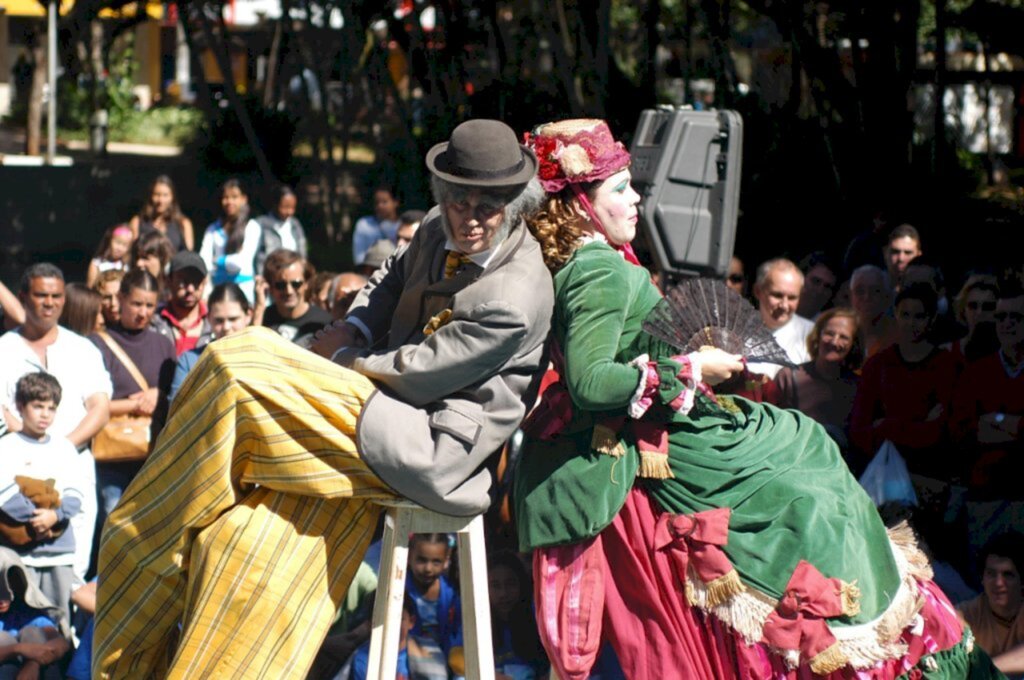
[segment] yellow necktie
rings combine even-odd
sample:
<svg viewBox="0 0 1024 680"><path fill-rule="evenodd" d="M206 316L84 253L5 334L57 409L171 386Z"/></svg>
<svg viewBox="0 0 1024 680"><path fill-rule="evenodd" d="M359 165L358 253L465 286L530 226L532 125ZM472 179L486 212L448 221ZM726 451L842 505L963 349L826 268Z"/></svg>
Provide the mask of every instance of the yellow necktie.
<svg viewBox="0 0 1024 680"><path fill-rule="evenodd" d="M444 278L447 279L453 277L462 266L471 262L471 258L463 253L451 249L447 254L445 263Z"/></svg>

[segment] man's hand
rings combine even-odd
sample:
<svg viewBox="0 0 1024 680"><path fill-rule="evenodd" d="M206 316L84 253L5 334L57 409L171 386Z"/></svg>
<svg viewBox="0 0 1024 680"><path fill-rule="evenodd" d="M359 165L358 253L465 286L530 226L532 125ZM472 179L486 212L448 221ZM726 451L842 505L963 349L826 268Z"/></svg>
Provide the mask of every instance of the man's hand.
<svg viewBox="0 0 1024 680"><path fill-rule="evenodd" d="M34 512L32 518L28 521L34 532L38 535L48 531L57 523L58 519L56 512L51 509L41 509L37 508Z"/></svg>
<svg viewBox="0 0 1024 680"><path fill-rule="evenodd" d="M337 320L316 333L309 349L320 356L330 359L338 349L345 347L362 347L365 343L362 334L355 326L342 320Z"/></svg>
<svg viewBox="0 0 1024 680"><path fill-rule="evenodd" d="M29 643L23 642L18 644L20 654L24 659L34 661L43 666L47 666L58 660L67 649L66 646L51 643Z"/></svg>

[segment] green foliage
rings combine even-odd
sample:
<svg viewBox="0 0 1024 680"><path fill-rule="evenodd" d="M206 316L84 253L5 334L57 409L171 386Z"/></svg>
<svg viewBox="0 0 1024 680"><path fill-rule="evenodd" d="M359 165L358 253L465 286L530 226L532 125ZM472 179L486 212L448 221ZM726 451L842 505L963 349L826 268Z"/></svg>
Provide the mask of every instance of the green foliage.
<svg viewBox="0 0 1024 680"><path fill-rule="evenodd" d="M102 82L104 86L101 102L109 112L111 128L121 127L136 117L136 98L133 91L138 65L134 55L134 33L126 32L115 40L108 60L109 68L109 76Z"/></svg>

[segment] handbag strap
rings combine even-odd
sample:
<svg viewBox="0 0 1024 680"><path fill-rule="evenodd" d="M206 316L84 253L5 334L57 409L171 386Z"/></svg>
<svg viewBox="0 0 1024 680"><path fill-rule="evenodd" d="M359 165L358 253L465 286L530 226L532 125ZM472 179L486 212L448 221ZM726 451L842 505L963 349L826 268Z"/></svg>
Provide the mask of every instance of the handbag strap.
<svg viewBox="0 0 1024 680"><path fill-rule="evenodd" d="M128 371L131 376L136 382L143 391L150 389L148 383L136 365L120 346L106 331L98 331L97 334L107 345L115 356Z"/></svg>

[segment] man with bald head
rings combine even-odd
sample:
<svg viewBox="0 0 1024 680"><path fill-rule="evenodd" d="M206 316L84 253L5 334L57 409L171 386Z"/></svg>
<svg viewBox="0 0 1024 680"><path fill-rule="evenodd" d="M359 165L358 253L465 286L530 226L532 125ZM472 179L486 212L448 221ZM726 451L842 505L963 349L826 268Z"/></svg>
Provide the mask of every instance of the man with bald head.
<svg viewBox="0 0 1024 680"><path fill-rule="evenodd" d="M813 322L800 316L796 312L804 282L804 275L793 262L784 258L776 258L762 263L758 268L753 291L757 300L762 321L785 351L791 362L798 365L810 360L805 340L813 327ZM751 372L763 374L772 379L782 367L775 364L753 363L748 368Z"/></svg>
<svg viewBox="0 0 1024 680"><path fill-rule="evenodd" d="M356 296L368 282L366 276L353 272L344 272L339 274L332 280L330 289L331 293L329 297L332 317L336 320L344 318Z"/></svg>

